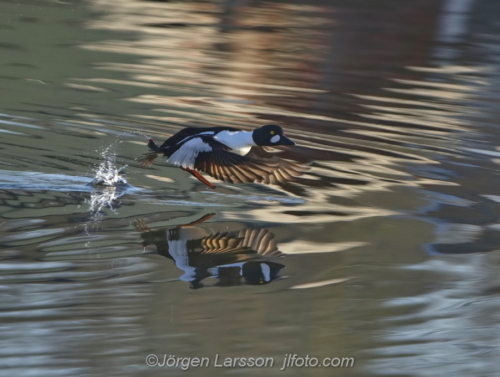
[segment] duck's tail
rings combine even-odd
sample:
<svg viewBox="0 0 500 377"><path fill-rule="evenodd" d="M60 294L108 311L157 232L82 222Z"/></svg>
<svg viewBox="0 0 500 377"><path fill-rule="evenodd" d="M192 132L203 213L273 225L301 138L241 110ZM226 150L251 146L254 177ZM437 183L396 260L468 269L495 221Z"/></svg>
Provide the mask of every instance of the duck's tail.
<svg viewBox="0 0 500 377"><path fill-rule="evenodd" d="M148 146L149 148L152 152L147 153L138 158L138 161L141 165L146 167L152 165L152 164L156 158L160 155L161 151L160 147L151 139L149 139Z"/></svg>

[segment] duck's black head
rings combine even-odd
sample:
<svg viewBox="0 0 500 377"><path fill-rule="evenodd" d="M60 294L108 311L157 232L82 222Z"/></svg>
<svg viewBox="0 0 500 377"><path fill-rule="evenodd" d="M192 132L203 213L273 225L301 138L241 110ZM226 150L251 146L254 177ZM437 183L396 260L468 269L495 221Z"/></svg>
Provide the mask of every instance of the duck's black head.
<svg viewBox="0 0 500 377"><path fill-rule="evenodd" d="M266 146L289 145L295 145L295 143L284 135L282 128L276 125L265 125L253 131L252 137L256 145L261 146Z"/></svg>

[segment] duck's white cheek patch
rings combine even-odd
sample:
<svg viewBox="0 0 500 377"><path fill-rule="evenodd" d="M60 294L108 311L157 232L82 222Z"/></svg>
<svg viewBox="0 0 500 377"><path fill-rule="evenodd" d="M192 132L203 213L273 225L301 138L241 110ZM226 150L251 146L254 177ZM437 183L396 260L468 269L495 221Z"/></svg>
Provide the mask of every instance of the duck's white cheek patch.
<svg viewBox="0 0 500 377"><path fill-rule="evenodd" d="M272 143L276 143L279 142L280 138L280 136L278 135L273 136L270 140Z"/></svg>

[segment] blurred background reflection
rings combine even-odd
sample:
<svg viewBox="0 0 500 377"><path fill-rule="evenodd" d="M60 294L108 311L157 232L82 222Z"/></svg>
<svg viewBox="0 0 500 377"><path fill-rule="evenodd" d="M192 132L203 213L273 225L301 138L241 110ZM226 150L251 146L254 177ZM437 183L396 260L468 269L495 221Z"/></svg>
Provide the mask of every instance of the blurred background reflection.
<svg viewBox="0 0 500 377"><path fill-rule="evenodd" d="M117 375L141 373L183 375L182 369L147 368L144 358L149 354L206 357L275 357L279 365L285 354L356 358L355 368L288 369L289 375L387 376L494 375L499 354L499 286L500 199L499 188L500 130L497 125L500 79L500 3L484 0L292 0L160 1L140 0L36 1L0 1L0 293L0 364L5 375ZM213 191L179 170L162 163L143 169L135 158L146 151L147 138L163 139L187 126L228 126L250 129L269 123L279 124L298 145L282 151L279 157L313 162L308 173L285 186L219 184ZM237 370L205 369L204 376L229 375ZM262 369L237 369L241 375L262 374ZM265 373L280 373L278 366Z"/></svg>

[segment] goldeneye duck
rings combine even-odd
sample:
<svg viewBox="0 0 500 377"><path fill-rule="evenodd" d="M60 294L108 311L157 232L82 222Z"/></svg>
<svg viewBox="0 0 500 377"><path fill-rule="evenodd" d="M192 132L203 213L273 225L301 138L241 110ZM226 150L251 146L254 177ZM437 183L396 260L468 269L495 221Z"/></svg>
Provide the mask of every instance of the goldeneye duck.
<svg viewBox="0 0 500 377"><path fill-rule="evenodd" d="M136 219L133 224L136 230L141 232L143 250L150 245L156 246L157 253L173 261L177 267L184 272L179 279L190 283L191 288L200 288L204 286L201 281L207 278L215 278L219 280L214 286L222 286L248 284L253 285L267 284L279 278L279 271L286 266L269 260L285 256L279 250L274 239L274 235L268 229L243 229L238 232L212 233L198 225L212 218L216 214L210 213L191 223L177 226L172 228L162 228L153 230L148 227L144 219Z"/></svg>
<svg viewBox="0 0 500 377"><path fill-rule="evenodd" d="M191 173L194 177L211 188L216 187L199 173L203 172L221 181L232 183L246 183L255 182L269 184L284 183L303 173L307 168L303 165L290 161L284 160L265 150L265 147L270 147L284 145L295 145L295 143L284 135L282 128L276 125L266 125L251 131L244 131L239 129L227 127L197 128L191 127L183 129L165 141L162 145L158 146L151 138L147 144L151 151L138 160L144 166L149 166L161 154L168 157L166 161L171 164Z"/></svg>

